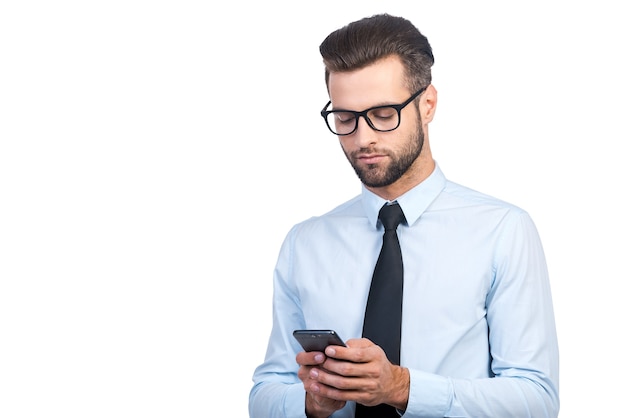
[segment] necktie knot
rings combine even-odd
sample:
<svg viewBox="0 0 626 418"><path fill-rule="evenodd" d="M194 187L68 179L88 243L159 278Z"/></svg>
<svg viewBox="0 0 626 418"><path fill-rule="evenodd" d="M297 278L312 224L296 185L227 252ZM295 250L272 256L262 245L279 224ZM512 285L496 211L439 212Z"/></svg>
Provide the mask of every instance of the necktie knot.
<svg viewBox="0 0 626 418"><path fill-rule="evenodd" d="M395 230L399 224L405 220L404 214L399 204L387 204L382 207L379 213L379 218L384 227L386 231L389 230Z"/></svg>

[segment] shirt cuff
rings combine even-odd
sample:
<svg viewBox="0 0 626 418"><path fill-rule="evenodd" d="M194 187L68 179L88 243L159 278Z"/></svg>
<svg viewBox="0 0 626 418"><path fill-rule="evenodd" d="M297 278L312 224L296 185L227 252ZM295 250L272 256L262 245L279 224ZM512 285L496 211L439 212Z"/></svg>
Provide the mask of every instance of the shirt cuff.
<svg viewBox="0 0 626 418"><path fill-rule="evenodd" d="M452 385L449 378L413 369L409 369L410 377L410 387L409 398L406 411L401 415L405 418L409 418L415 416L444 416L449 410L451 404L453 391Z"/></svg>

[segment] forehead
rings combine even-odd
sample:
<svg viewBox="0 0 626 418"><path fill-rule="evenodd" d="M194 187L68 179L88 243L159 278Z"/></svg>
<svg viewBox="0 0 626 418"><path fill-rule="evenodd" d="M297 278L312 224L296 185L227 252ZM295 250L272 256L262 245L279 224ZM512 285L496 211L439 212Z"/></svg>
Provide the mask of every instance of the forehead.
<svg viewBox="0 0 626 418"><path fill-rule="evenodd" d="M333 72L329 74L328 87L333 108L338 108L354 110L360 110L374 106L399 103L404 101L410 93L406 87L403 64L397 56L391 56L378 61L373 64L358 70L347 72Z"/></svg>

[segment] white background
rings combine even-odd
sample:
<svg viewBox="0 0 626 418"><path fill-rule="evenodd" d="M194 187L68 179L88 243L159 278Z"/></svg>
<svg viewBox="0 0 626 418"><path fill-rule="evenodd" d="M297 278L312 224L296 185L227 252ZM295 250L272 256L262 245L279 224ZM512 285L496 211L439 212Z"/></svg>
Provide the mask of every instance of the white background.
<svg viewBox="0 0 626 418"><path fill-rule="evenodd" d="M433 153L448 178L528 209L540 230L550 269L561 352L562 418L608 416L623 411L624 341L624 172L622 152L625 140L624 26L619 1L578 2L416 1L384 8L386 1L268 2L128 1L7 1L0 4L0 417L246 417L252 371L263 359L271 318L271 275L280 244L292 224L328 210L359 192L359 183L318 113L327 100L318 45L329 32L357 18L385 11L409 18L430 40L436 58L433 83L439 91L438 113L430 128Z"/></svg>

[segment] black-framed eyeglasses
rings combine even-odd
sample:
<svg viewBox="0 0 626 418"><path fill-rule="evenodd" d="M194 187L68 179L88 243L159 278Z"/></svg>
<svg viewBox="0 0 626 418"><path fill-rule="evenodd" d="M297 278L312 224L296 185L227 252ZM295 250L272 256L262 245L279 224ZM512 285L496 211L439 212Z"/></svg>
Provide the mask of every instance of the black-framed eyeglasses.
<svg viewBox="0 0 626 418"><path fill-rule="evenodd" d="M341 136L349 135L357 130L360 117L363 117L369 126L374 130L381 132L387 132L395 130L399 127L401 120L401 111L405 107L425 91L428 86L419 90L410 97L402 104L376 106L362 111L340 110L327 110L331 104L330 100L320 113L324 119L330 131L335 134Z"/></svg>

